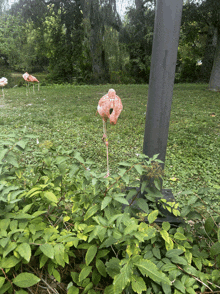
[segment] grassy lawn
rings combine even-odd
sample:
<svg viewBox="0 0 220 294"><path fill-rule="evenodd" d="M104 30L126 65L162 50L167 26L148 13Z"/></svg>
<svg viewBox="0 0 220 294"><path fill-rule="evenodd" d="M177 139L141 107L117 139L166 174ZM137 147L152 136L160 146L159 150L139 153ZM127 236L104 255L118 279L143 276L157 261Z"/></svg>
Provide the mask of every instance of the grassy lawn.
<svg viewBox="0 0 220 294"><path fill-rule="evenodd" d="M148 85L102 85L96 86L53 85L41 87L39 93L35 85L35 95L32 90L27 98L25 87L17 87L5 90L5 99L0 98L0 132L6 134L26 126L29 133L37 134L40 145L46 141L57 146L61 145L66 149L77 149L84 158L89 158L96 162L102 172L106 170L106 153L105 146L102 141L102 119L96 112L98 101L110 88L114 88L122 100L124 108L115 127L108 125L110 172L117 171L117 162L133 157L142 152L148 89ZM179 192L208 187L215 189L220 189L219 151L220 147L220 93L207 91L207 84L175 84L171 114L169 134L165 167L164 188L172 188L177 199L183 204L186 197ZM33 144L32 148L38 148L38 144Z"/></svg>

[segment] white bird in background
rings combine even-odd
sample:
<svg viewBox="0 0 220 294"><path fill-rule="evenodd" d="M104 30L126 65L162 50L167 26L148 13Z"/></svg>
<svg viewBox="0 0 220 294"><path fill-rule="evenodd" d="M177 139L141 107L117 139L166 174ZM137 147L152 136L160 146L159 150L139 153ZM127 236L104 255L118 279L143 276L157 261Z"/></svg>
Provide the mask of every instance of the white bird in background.
<svg viewBox="0 0 220 294"><path fill-rule="evenodd" d="M8 84L8 82L7 78L3 77L0 79L0 86L2 87L3 97L4 99L4 94L3 87Z"/></svg>

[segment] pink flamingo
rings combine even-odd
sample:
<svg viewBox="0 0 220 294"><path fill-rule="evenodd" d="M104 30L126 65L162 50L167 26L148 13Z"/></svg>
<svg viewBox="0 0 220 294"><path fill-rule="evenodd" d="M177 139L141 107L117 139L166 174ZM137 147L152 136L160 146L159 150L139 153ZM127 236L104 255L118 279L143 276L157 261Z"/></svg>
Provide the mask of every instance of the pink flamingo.
<svg viewBox="0 0 220 294"><path fill-rule="evenodd" d="M37 82L38 84L38 92L39 90L39 81L35 78L37 77L35 77L31 75L30 75L26 72L27 73L23 74L23 77L26 82L27 80L28 86L29 88L29 82L32 83L33 83L33 93L35 93L34 88L34 83ZM27 90L26 93L27 95Z"/></svg>
<svg viewBox="0 0 220 294"><path fill-rule="evenodd" d="M108 119L110 120L110 124L115 125L120 114L123 108L123 106L120 97L116 96L116 92L114 89L110 89L107 94L102 97L99 101L97 109L98 113L99 113L103 120L103 139L102 137L103 142L105 142L107 154L107 173L105 177L109 177L109 171L108 152L108 144L107 133L106 124Z"/></svg>
<svg viewBox="0 0 220 294"><path fill-rule="evenodd" d="M7 78L3 77L0 79L0 85L2 88L3 97L4 99L4 94L3 87L8 84L8 82Z"/></svg>

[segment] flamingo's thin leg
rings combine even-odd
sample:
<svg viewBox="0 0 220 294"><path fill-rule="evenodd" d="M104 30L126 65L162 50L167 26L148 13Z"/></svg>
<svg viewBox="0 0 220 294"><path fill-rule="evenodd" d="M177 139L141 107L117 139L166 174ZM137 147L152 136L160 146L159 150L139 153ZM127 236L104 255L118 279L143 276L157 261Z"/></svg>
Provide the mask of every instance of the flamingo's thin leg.
<svg viewBox="0 0 220 294"><path fill-rule="evenodd" d="M104 119L103 120L103 134L104 132L103 136L103 140L106 146L107 158L107 173L105 177L105 178L109 176L110 175L109 172L109 167L108 152L108 143L107 134L106 123Z"/></svg>

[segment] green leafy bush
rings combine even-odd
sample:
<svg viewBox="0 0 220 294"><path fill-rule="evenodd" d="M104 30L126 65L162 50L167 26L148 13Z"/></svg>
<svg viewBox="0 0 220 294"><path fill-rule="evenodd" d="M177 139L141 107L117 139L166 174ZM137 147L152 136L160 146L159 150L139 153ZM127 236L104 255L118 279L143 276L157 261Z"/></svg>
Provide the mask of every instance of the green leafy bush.
<svg viewBox="0 0 220 294"><path fill-rule="evenodd" d="M142 155L118 164L118 172L107 178L97 170L95 163L82 157L78 151L72 150L67 151L49 141L37 145L35 137L24 129L16 133L0 136L0 277L0 293L14 293L25 294L29 288L38 293L45 288L56 293L102 293L106 294L117 293L166 293L194 293L219 289L220 243L219 217L210 215L204 222L203 211L198 211L198 197L191 196L188 205L181 213L186 221L178 228L165 221L160 227L156 221L161 212L157 208L158 202L169 206L174 215L180 215L176 205L161 200L160 181L162 174L157 156L150 158ZM150 184L154 178L154 184Z"/></svg>

